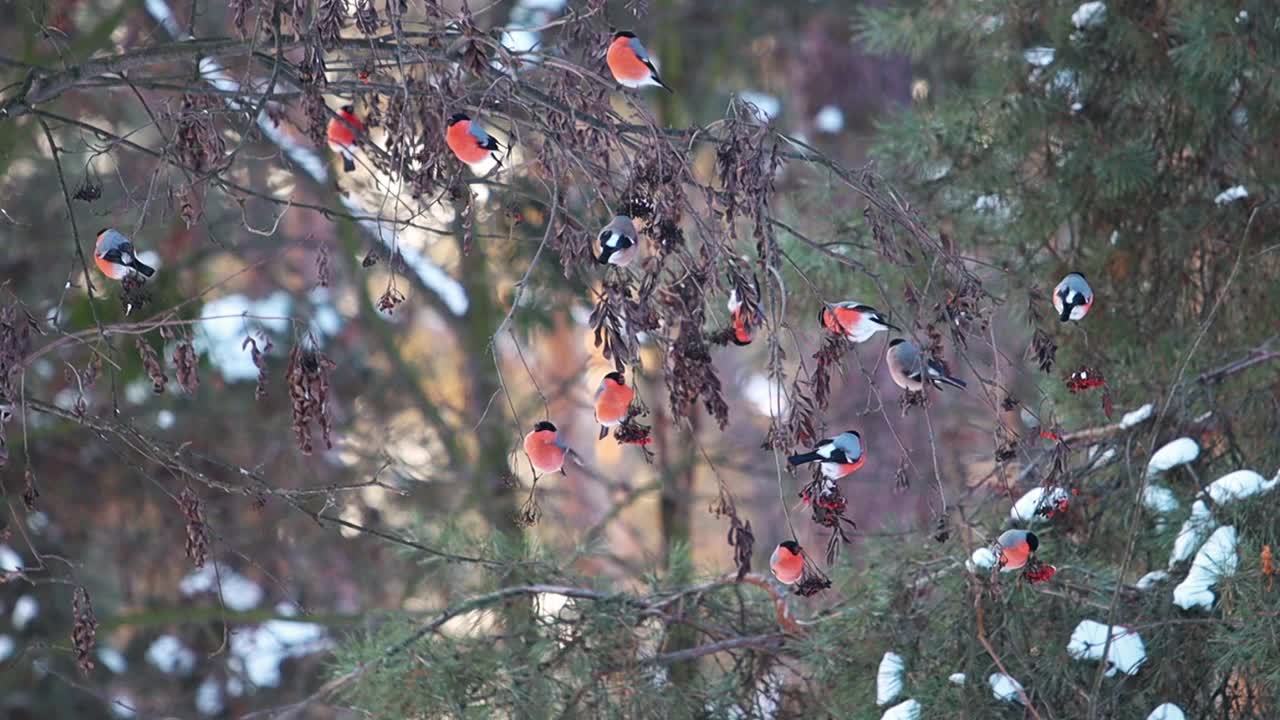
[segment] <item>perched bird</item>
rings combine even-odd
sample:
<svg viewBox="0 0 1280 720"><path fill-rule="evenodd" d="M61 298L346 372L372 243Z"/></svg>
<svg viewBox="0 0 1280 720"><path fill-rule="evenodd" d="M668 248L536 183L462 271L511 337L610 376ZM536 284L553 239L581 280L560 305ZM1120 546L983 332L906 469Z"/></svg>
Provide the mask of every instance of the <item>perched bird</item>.
<svg viewBox="0 0 1280 720"><path fill-rule="evenodd" d="M446 136L447 145L459 159L468 164L482 163L491 156L496 161L501 162L496 154L501 148L496 139L491 136L476 122L463 113L456 113L449 118Z"/></svg>
<svg viewBox="0 0 1280 720"><path fill-rule="evenodd" d="M914 392L922 391L924 383L923 375L927 366L927 380L933 387L941 389L944 384L963 389L967 386L965 382L948 375L941 364L931 359L926 362L919 350L913 343L902 338L896 338L890 342L886 357L892 380L902 389Z"/></svg>
<svg viewBox="0 0 1280 720"><path fill-rule="evenodd" d="M1027 530L1011 529L1000 535L997 541L999 564L1003 571L1010 571L1019 569L1026 565L1038 548L1038 537L1032 532Z"/></svg>
<svg viewBox="0 0 1280 720"><path fill-rule="evenodd" d="M661 87L669 92L674 91L662 81L651 57L634 33L627 31L618 31L614 35L606 56L607 63L615 80L624 87L635 88L652 85Z"/></svg>
<svg viewBox="0 0 1280 720"><path fill-rule="evenodd" d="M535 470L541 473L563 472L563 468L566 457L573 452L558 438L557 429L553 423L546 421L541 421L524 437L523 446Z"/></svg>
<svg viewBox="0 0 1280 720"><path fill-rule="evenodd" d="M599 439L603 439L608 435L610 428L619 424L627 418L630 406L635 396L634 388L627 385L621 373L614 371L603 376L595 396L595 414L597 422L601 425Z"/></svg>
<svg viewBox="0 0 1280 720"><path fill-rule="evenodd" d="M1062 322L1082 320L1090 309L1094 299L1094 294L1089 284L1083 275L1077 272L1072 272L1065 276L1056 287L1053 294L1053 303Z"/></svg>
<svg viewBox="0 0 1280 720"><path fill-rule="evenodd" d="M827 478L840 479L848 476L859 470L865 462L865 456L860 434L855 431L847 431L835 437L821 440L813 451L806 453L789 456L788 461L791 466L820 461L822 474Z"/></svg>
<svg viewBox="0 0 1280 720"><path fill-rule="evenodd" d="M354 149L356 133L363 133L365 129L363 122L355 115L353 105L349 104L341 107L338 114L341 119L335 118L330 119L327 128L327 138L329 146L333 151L341 155L343 159L343 168L345 172L351 172L355 170Z"/></svg>
<svg viewBox="0 0 1280 720"><path fill-rule="evenodd" d="M900 328L888 322L884 315L871 306L852 301L830 304L825 304L820 311L819 319L820 325L832 333L846 336L853 344L868 341L876 332L891 330L902 332Z"/></svg>
<svg viewBox="0 0 1280 720"><path fill-rule="evenodd" d="M113 229L105 228L97 232L94 256L95 263L101 272L109 278L122 281L133 270L147 278L155 274L155 269L143 263L138 259L133 245L127 237Z"/></svg>
<svg viewBox="0 0 1280 720"><path fill-rule="evenodd" d="M610 264L622 267L629 265L639 254L639 243L637 231L631 218L624 215L618 215L598 233L596 247L593 247L596 261L601 264Z"/></svg>
<svg viewBox="0 0 1280 720"><path fill-rule="evenodd" d="M771 556L770 565L773 575L782 583L788 585L794 584L800 580L803 574L804 562L801 546L793 540L787 540L778 544Z"/></svg>
<svg viewBox="0 0 1280 720"><path fill-rule="evenodd" d="M732 320L732 332L729 339L736 345L741 346L749 345L754 339L755 330L763 324L764 318L760 312L750 313L738 295L737 290L732 289L727 304ZM757 295L759 294L757 282Z"/></svg>

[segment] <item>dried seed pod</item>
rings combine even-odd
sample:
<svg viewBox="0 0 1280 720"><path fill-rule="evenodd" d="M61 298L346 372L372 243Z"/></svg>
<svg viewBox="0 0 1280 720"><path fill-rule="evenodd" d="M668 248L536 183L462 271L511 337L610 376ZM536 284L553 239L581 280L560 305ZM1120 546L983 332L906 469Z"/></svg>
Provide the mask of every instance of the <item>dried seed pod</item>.
<svg viewBox="0 0 1280 720"><path fill-rule="evenodd" d="M204 521L199 498L188 488L184 488L179 497L179 503L186 521L186 554L197 570L203 568L207 558L208 546L208 540L207 527Z"/></svg>
<svg viewBox="0 0 1280 720"><path fill-rule="evenodd" d="M179 385L189 394L194 394L199 386L199 378L198 371L199 359L189 338L178 342L172 359L176 369L176 374Z"/></svg>
<svg viewBox="0 0 1280 720"><path fill-rule="evenodd" d="M157 353L142 336L138 336L135 342L146 372L153 384L153 393L162 394L165 390L168 380L163 368L160 363Z"/></svg>
<svg viewBox="0 0 1280 720"><path fill-rule="evenodd" d="M82 672L87 675L93 668L94 664L92 659L96 643L96 635L97 623L89 594L84 587L77 586L73 594L73 625L72 638L78 666Z"/></svg>

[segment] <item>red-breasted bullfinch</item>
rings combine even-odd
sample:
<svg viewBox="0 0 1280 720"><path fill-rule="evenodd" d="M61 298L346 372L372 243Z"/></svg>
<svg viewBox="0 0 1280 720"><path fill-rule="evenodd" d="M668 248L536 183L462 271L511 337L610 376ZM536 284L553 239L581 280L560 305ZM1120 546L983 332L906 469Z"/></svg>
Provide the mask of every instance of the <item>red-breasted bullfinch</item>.
<svg viewBox="0 0 1280 720"><path fill-rule="evenodd" d="M859 343L869 340L875 333L892 329L901 332L900 328L888 322L884 315L871 306L852 301L824 305L820 311L819 319L820 325L830 332L845 336L850 342Z"/></svg>
<svg viewBox="0 0 1280 720"><path fill-rule="evenodd" d="M1082 320L1089 311L1094 299L1094 293L1083 275L1077 272L1072 272L1064 277L1056 287L1053 294L1053 303L1062 322Z"/></svg>
<svg viewBox="0 0 1280 720"><path fill-rule="evenodd" d="M128 238L114 229L104 228L97 233L94 257L95 263L101 272L109 278L122 281L131 271L135 271L146 277L151 277L156 272L153 268L141 262L137 257L132 243Z"/></svg>
<svg viewBox="0 0 1280 720"><path fill-rule="evenodd" d="M924 374L927 370L927 380L933 387L941 389L944 384L963 389L967 386L965 382L948 375L941 364L931 359L926 360L914 344L902 338L896 338L890 342L886 357L892 380L902 389L914 392L922 391L924 383Z"/></svg>
<svg viewBox="0 0 1280 720"><path fill-rule="evenodd" d="M353 105L348 104L341 107L338 113L342 120L331 118L327 127L327 137L329 148L343 157L343 168L345 172L350 172L355 170L354 150L356 133L363 133L365 129L363 122L355 115Z"/></svg>
<svg viewBox="0 0 1280 720"><path fill-rule="evenodd" d="M773 552L770 561L771 572L782 583L788 585L794 584L800 580L803 574L805 564L801 546L793 540L780 542Z"/></svg>
<svg viewBox="0 0 1280 720"><path fill-rule="evenodd" d="M999 556L1000 566L1003 571L1010 571L1019 569L1026 565L1038 548L1038 538L1033 532L1026 530L1012 529L1006 531L1000 535L997 541Z"/></svg>
<svg viewBox="0 0 1280 720"><path fill-rule="evenodd" d="M632 263L639 254L639 243L637 231L631 218L624 215L618 215L598 233L594 250L596 261L601 264L608 264L624 267Z"/></svg>
<svg viewBox="0 0 1280 720"><path fill-rule="evenodd" d="M456 156L465 163L472 165L485 162L491 156L496 161L500 162L497 153L501 147L496 139L489 135L478 123L462 113L456 113L449 118L446 136L447 144Z"/></svg>
<svg viewBox="0 0 1280 720"><path fill-rule="evenodd" d="M859 470L865 462L865 454L860 434L855 431L847 431L835 437L821 440L812 452L789 456L788 461L791 466L820 461L823 476L833 479L840 479L848 476Z"/></svg>
<svg viewBox="0 0 1280 720"><path fill-rule="evenodd" d="M617 31L607 51L607 63L615 80L624 87L635 88L652 85L661 87L669 92L674 91L661 80L652 58L635 34L629 31Z"/></svg>
<svg viewBox="0 0 1280 720"><path fill-rule="evenodd" d="M523 443L524 449L530 460L535 470L541 473L563 472L563 468L566 458L573 452L568 446L558 438L557 428L553 423L546 421L541 421L525 437Z"/></svg>
<svg viewBox="0 0 1280 720"><path fill-rule="evenodd" d="M595 414L597 422L601 425L599 439L603 439L608 435L610 428L619 424L628 417L630 406L635 396L634 388L627 385L621 373L614 371L603 376L595 396Z"/></svg>
<svg viewBox="0 0 1280 720"><path fill-rule="evenodd" d="M748 312L738 295L736 289L732 289L728 302L728 309L731 315L733 325L730 339L735 345L742 346L750 345L754 338L755 330L763 324L764 318L760 312L752 313Z"/></svg>

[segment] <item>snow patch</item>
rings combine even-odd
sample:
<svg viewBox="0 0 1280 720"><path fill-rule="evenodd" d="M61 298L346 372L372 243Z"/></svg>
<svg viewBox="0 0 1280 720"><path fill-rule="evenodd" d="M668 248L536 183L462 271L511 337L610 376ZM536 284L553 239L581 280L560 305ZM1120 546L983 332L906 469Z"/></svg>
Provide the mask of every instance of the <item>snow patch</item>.
<svg viewBox="0 0 1280 720"><path fill-rule="evenodd" d="M230 650L233 665L246 675L250 682L259 687L277 687L282 679L280 665L287 658L298 657L329 649L332 645L323 627L317 624L287 620L270 620L256 627L243 628L236 631L231 635Z"/></svg>
<svg viewBox="0 0 1280 720"><path fill-rule="evenodd" d="M1101 26L1105 22L1107 9L1104 2L1087 2L1078 7L1071 17L1071 21L1075 28L1082 30Z"/></svg>
<svg viewBox="0 0 1280 720"><path fill-rule="evenodd" d="M1119 424L1122 429L1130 428L1150 418L1154 410L1154 404L1146 404L1139 408L1124 415Z"/></svg>
<svg viewBox="0 0 1280 720"><path fill-rule="evenodd" d="M893 701L901 692L903 685L902 678L906 667L901 656L893 652L885 652L878 668L876 683L877 696L876 705L884 705Z"/></svg>
<svg viewBox="0 0 1280 720"><path fill-rule="evenodd" d="M993 673L989 678L989 682L993 695L996 699L1010 702L1021 702L1020 693L1024 687L1015 679L1002 673Z"/></svg>
<svg viewBox="0 0 1280 720"><path fill-rule="evenodd" d="M1184 522L1176 538L1170 559L1169 568L1171 569L1177 564L1185 561L1190 558L1203 541L1207 534L1217 526L1207 505L1202 501L1197 500L1193 504L1190 517Z"/></svg>
<svg viewBox="0 0 1280 720"><path fill-rule="evenodd" d="M1177 705L1170 703L1166 703L1155 708L1146 720L1186 720L1185 714Z"/></svg>
<svg viewBox="0 0 1280 720"><path fill-rule="evenodd" d="M1146 472L1148 478L1154 477L1177 466L1191 463L1198 458L1200 451L1196 442L1188 437L1181 437L1159 448L1152 456L1149 461Z"/></svg>
<svg viewBox="0 0 1280 720"><path fill-rule="evenodd" d="M1136 587L1141 591L1147 591L1159 583L1167 581L1170 577L1168 571L1156 570L1146 574L1135 583Z"/></svg>
<svg viewBox="0 0 1280 720"><path fill-rule="evenodd" d="M196 663L196 654L188 648L176 637L172 635L161 635L150 645L145 654L146 660L163 673L173 675L188 675L194 670Z"/></svg>
<svg viewBox="0 0 1280 720"><path fill-rule="evenodd" d="M964 685L966 678L965 673L954 673L948 677L948 681L952 684L962 686Z"/></svg>
<svg viewBox="0 0 1280 720"><path fill-rule="evenodd" d="M1053 63L1055 52L1054 48L1041 46L1027 49L1023 54L1025 61L1036 67L1045 67Z"/></svg>
<svg viewBox="0 0 1280 720"><path fill-rule="evenodd" d="M225 707L222 688L217 678L211 675L205 678L196 691L195 704L198 711L204 716L215 716L221 714Z"/></svg>
<svg viewBox="0 0 1280 720"><path fill-rule="evenodd" d="M1157 513L1170 513L1176 511L1179 507L1179 503L1173 491L1166 487L1149 484L1143 491L1143 506Z"/></svg>
<svg viewBox="0 0 1280 720"><path fill-rule="evenodd" d="M882 720L919 720L921 713L921 707L918 701L910 699L887 710L882 716Z"/></svg>
<svg viewBox="0 0 1280 720"><path fill-rule="evenodd" d="M980 570L988 570L996 565L998 560L994 552L989 547L980 547L973 552L969 560L966 561L966 567L969 572L975 574Z"/></svg>
<svg viewBox="0 0 1280 720"><path fill-rule="evenodd" d="M1016 523L1026 523L1043 522L1046 518L1042 516L1036 516L1036 510L1042 508L1053 508L1059 501L1069 499L1069 494L1064 488L1056 487L1049 489L1046 496L1046 489L1042 487L1035 487L1022 496L1012 507L1010 513L1010 519Z"/></svg>
<svg viewBox="0 0 1280 720"><path fill-rule="evenodd" d="M104 667L114 674L122 674L128 669L128 664L124 655L119 651L114 648L107 646L102 646L97 649L97 654L98 658Z"/></svg>
<svg viewBox="0 0 1280 720"><path fill-rule="evenodd" d="M0 545L0 572L15 572L20 571L23 567L22 561L20 555L7 545Z"/></svg>
<svg viewBox="0 0 1280 720"><path fill-rule="evenodd" d="M755 106L757 119L764 124L779 116L782 105L780 100L775 96L755 90L745 90L737 93L737 97L741 100Z"/></svg>
<svg viewBox="0 0 1280 720"><path fill-rule="evenodd" d="M278 291L263 299L253 300L242 294L234 294L215 299L205 304L201 310L202 322L194 344L198 352L204 354L228 382L257 379L258 371L249 352L241 348L244 338L260 327L281 333L288 327L292 301L287 292ZM269 319L246 318L247 314Z"/></svg>
<svg viewBox="0 0 1280 720"><path fill-rule="evenodd" d="M752 376L742 388L743 397L749 402L760 415L767 416L784 413L789 409L789 402L781 385L762 374L757 374Z"/></svg>
<svg viewBox="0 0 1280 720"><path fill-rule="evenodd" d="M1196 555L1191 568L1186 579L1173 590L1173 603L1186 610L1196 607L1207 610L1212 608L1215 597L1211 589L1221 577L1227 577L1235 574L1239 562L1236 550L1237 540L1236 529L1232 526L1226 526L1215 531Z"/></svg>
<svg viewBox="0 0 1280 720"><path fill-rule="evenodd" d="M11 657L16 647L16 642L10 635L0 635L0 662L3 662Z"/></svg>
<svg viewBox="0 0 1280 720"><path fill-rule="evenodd" d="M1223 505L1270 491L1280 484L1280 473L1270 481L1266 481L1260 474L1251 470L1238 470L1222 477L1210 484L1206 489L1209 498L1217 505Z"/></svg>
<svg viewBox="0 0 1280 720"><path fill-rule="evenodd" d="M247 611L257 606L264 598L264 591L257 583L231 569L225 568L216 572L212 564L206 564L202 569L186 576L180 581L179 588L183 595L188 597L203 593L212 592L218 587L220 579L222 602L232 611Z"/></svg>
<svg viewBox="0 0 1280 720"><path fill-rule="evenodd" d="M814 118L814 127L820 132L832 134L838 133L844 128L845 122L844 114L840 108L834 105L826 105L820 109Z"/></svg>
<svg viewBox="0 0 1280 720"><path fill-rule="evenodd" d="M1130 675L1136 674L1147 658L1144 643L1137 633L1126 628L1114 626L1109 628L1105 624L1090 620L1082 620L1072 633L1067 649L1068 655L1079 660L1101 660L1106 647L1108 635L1111 639L1110 646L1107 650L1107 659L1108 667L1105 673L1107 677L1114 676L1117 671Z"/></svg>
<svg viewBox="0 0 1280 720"><path fill-rule="evenodd" d="M1214 203L1219 206L1223 206L1240 199L1246 198L1249 194L1246 188L1242 185L1237 185L1226 190L1217 195L1214 199Z"/></svg>
<svg viewBox="0 0 1280 720"><path fill-rule="evenodd" d="M39 615L39 603L35 598L29 595L24 595L17 600L12 611L11 620L13 627L17 630L22 630L33 620Z"/></svg>

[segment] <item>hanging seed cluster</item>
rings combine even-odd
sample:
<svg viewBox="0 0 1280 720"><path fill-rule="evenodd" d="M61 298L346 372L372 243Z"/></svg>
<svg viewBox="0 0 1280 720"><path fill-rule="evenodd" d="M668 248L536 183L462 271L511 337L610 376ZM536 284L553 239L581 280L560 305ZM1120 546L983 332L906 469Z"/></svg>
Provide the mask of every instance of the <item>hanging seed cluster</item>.
<svg viewBox="0 0 1280 720"><path fill-rule="evenodd" d="M329 372L337 365L319 351L305 349L296 344L291 351L286 377L292 404L292 426L299 450L305 455L310 455L313 451L312 424L318 427L326 447L332 449L331 428L328 405L330 393Z"/></svg>

